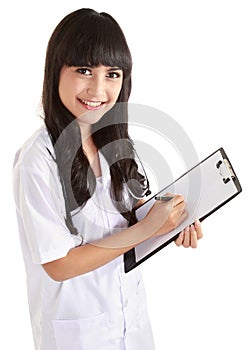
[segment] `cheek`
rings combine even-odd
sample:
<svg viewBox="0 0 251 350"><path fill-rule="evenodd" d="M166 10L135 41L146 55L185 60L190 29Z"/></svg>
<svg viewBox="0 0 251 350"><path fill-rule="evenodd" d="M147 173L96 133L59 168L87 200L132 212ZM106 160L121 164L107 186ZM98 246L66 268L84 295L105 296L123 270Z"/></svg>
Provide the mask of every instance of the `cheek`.
<svg viewBox="0 0 251 350"><path fill-rule="evenodd" d="M59 83L58 92L59 92L59 96L61 100L64 104L66 103L73 102L73 98L74 100L77 93L77 86L74 82L74 81L67 79L61 79Z"/></svg>
<svg viewBox="0 0 251 350"><path fill-rule="evenodd" d="M113 95L113 101L114 99L115 103L118 98L122 88L122 82L119 82L116 87L114 87L112 95Z"/></svg>

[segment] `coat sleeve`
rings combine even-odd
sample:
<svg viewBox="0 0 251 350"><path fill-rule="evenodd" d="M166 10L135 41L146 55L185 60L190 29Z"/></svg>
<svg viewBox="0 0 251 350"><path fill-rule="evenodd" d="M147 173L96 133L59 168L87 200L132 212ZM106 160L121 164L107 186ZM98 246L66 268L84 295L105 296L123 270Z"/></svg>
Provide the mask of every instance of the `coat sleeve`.
<svg viewBox="0 0 251 350"><path fill-rule="evenodd" d="M64 200L61 185L57 175L57 168L55 163L42 158L32 163L25 164L19 161L14 165L13 178L13 185L21 240L24 239L28 245L33 263L37 264L41 264L62 258L67 255L68 251L81 243L81 237L72 235L65 224L65 213Z"/></svg>

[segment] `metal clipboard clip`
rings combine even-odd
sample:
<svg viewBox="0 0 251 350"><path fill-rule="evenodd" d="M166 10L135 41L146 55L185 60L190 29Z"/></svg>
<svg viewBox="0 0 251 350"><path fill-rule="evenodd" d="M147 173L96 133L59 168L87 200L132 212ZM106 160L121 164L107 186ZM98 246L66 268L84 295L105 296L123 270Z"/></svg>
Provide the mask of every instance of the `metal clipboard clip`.
<svg viewBox="0 0 251 350"><path fill-rule="evenodd" d="M228 160L229 159L224 158L223 161L221 160L217 162L216 167L218 169L219 169L220 176L223 178L223 181L226 185L230 180L235 178L235 175L231 166ZM224 164L225 166L225 167L223 166Z"/></svg>

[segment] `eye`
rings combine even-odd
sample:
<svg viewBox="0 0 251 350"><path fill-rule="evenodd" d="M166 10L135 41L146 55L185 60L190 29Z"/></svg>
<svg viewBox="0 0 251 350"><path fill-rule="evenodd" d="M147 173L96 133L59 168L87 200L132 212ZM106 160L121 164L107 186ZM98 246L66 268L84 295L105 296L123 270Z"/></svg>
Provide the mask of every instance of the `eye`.
<svg viewBox="0 0 251 350"><path fill-rule="evenodd" d="M80 74L88 76L91 75L91 70L87 68L79 68L75 70L77 71L76 72L80 73Z"/></svg>
<svg viewBox="0 0 251 350"><path fill-rule="evenodd" d="M107 76L108 78L115 79L121 77L121 73L117 72L109 72Z"/></svg>

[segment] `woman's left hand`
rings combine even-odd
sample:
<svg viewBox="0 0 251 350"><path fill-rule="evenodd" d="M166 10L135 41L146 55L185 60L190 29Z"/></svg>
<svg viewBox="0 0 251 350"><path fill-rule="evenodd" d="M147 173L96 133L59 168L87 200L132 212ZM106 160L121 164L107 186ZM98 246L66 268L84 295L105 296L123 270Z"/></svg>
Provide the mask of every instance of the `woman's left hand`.
<svg viewBox="0 0 251 350"><path fill-rule="evenodd" d="M198 244L198 240L202 238L203 236L200 220L196 220L195 223L187 227L182 231L181 232L178 237L175 241L175 243L177 246L181 246L182 245L186 248L190 247L195 248L196 248Z"/></svg>

